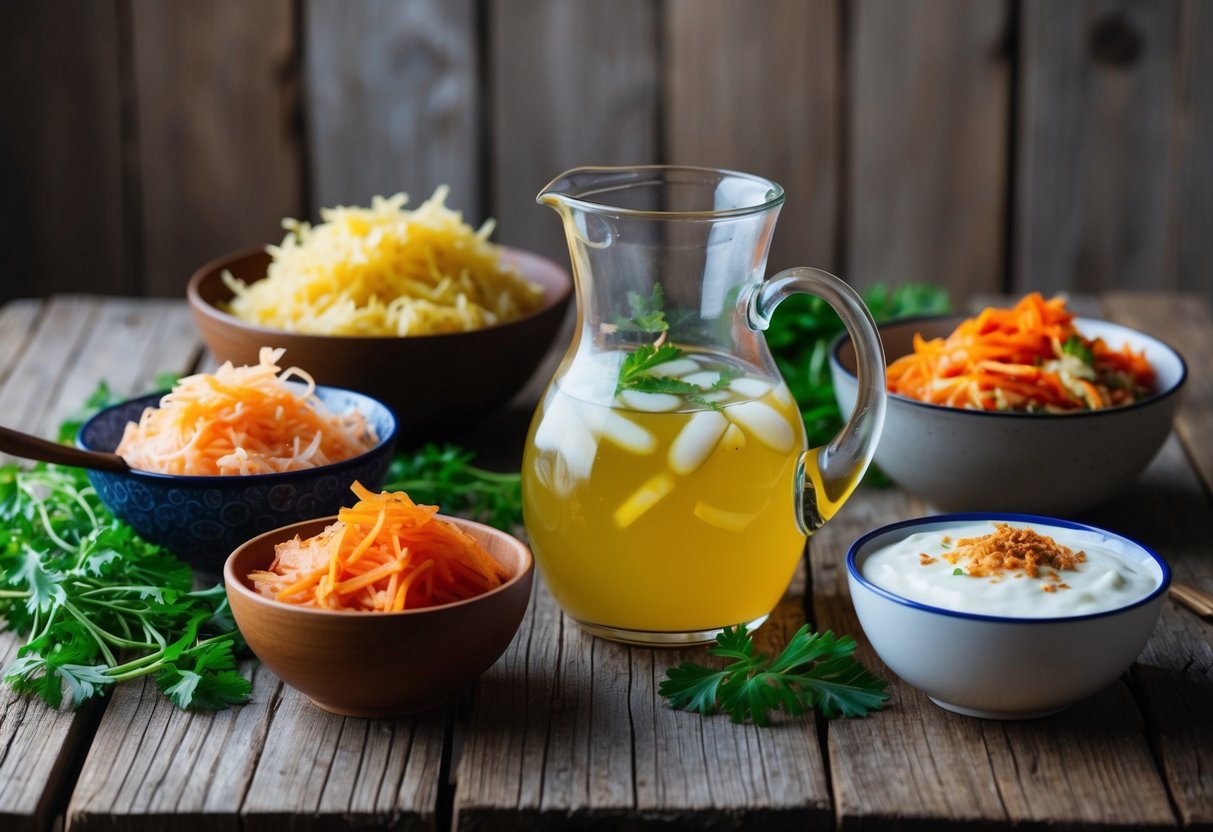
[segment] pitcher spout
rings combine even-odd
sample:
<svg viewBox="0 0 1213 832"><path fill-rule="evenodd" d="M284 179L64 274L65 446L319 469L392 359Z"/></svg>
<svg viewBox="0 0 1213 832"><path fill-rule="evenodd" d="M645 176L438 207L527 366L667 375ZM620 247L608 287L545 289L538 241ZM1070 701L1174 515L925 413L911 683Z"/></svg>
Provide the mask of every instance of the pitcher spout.
<svg viewBox="0 0 1213 832"><path fill-rule="evenodd" d="M535 199L538 203L548 205L558 210L570 207L577 207L585 210L608 209L614 206L613 201L608 195L633 186L642 181L649 168L599 167L584 166L572 169L560 174L541 190Z"/></svg>
<svg viewBox="0 0 1213 832"><path fill-rule="evenodd" d="M570 197L568 175L563 174L547 184L536 196L536 202L560 211Z"/></svg>

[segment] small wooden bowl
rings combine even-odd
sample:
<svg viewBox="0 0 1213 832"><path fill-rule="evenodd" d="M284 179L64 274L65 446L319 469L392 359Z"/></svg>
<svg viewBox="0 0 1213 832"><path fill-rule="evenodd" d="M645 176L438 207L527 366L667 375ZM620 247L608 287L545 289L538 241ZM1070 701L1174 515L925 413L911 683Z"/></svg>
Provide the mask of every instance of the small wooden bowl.
<svg viewBox="0 0 1213 832"><path fill-rule="evenodd" d="M532 315L500 325L462 333L436 335L368 337L301 334L249 324L222 310L221 306L231 300L233 294L220 277L225 269L248 284L265 277L271 257L263 248L253 246L201 266L188 283L187 295L195 324L216 360L256 365L261 346L285 347L285 363L306 369L318 383L360 391L387 403L399 417L402 440L413 442L450 436L508 402L527 382L555 340L573 292L569 272L545 257L501 246L502 258L516 267L525 278L544 287L543 307Z"/></svg>
<svg viewBox="0 0 1213 832"><path fill-rule="evenodd" d="M520 540L488 526L454 517L443 517L475 537L506 569L510 577L502 586L463 602L391 613L338 612L284 604L258 594L246 578L250 572L267 568L274 556L274 545L298 534L307 539L337 519L330 517L291 525L257 536L235 550L225 562L224 582L235 621L253 653L281 679L307 696L319 707L338 714L359 717L389 717L418 712L438 706L481 675L501 656L517 631L529 601L534 573L532 553Z"/></svg>

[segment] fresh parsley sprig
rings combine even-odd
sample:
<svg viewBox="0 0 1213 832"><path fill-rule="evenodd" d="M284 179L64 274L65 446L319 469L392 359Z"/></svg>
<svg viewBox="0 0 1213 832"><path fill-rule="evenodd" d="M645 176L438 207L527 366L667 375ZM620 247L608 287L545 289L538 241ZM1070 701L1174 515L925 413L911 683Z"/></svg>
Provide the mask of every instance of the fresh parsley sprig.
<svg viewBox="0 0 1213 832"><path fill-rule="evenodd" d="M195 593L189 567L160 548L142 540L103 506L80 469L46 466L25 470L12 465L0 467L0 615L6 627L29 637L2 675L16 691L40 696L50 707L60 707L65 688L72 707L108 691L115 683L152 675L161 691L181 708L212 710L248 700L250 683L235 668L235 651L242 645L221 586Z"/></svg>
<svg viewBox="0 0 1213 832"><path fill-rule="evenodd" d="M647 393L660 393L680 396L695 405L720 410L718 405L702 397L706 394L723 389L741 373L729 368L721 372L713 385L703 386L667 376L654 375L652 371L660 366L682 358L685 354L684 350L669 343L663 343L664 334L669 328L664 309L664 295L660 283L655 283L649 297L630 290L627 296L631 314L629 318L617 317L615 323L617 331L661 334L653 344L642 344L626 356L620 368L616 388L616 395L626 390Z"/></svg>
<svg viewBox="0 0 1213 832"><path fill-rule="evenodd" d="M775 658L763 653L755 653L753 641L743 624L726 629L717 636L717 645L708 649L709 654L733 660L720 669L686 662L666 671L667 679L659 685L659 694L669 700L672 707L707 714L725 711L736 724L749 720L760 727L770 724L770 711L783 709L795 717L816 708L829 720L839 716L860 717L883 708L889 697L885 682L868 671L852 656L856 645L850 637L837 637L830 631L816 634L803 625Z"/></svg>
<svg viewBox="0 0 1213 832"><path fill-rule="evenodd" d="M507 531L515 530L522 522L521 476L518 472L502 473L485 470L471 464L475 457L473 452L451 444L438 445L429 443L410 454L401 454L394 459L388 473L389 484L383 488L387 491L406 491L416 502L439 505L444 512L469 517Z"/></svg>
<svg viewBox="0 0 1213 832"><path fill-rule="evenodd" d="M719 411L723 410L720 405L705 398L706 394L724 389L742 373L733 367L720 370L716 381L712 385L702 386L680 379L665 376L641 375L631 378L625 385L621 382L618 392L624 389L650 393L662 393L680 396L695 405Z"/></svg>
<svg viewBox="0 0 1213 832"><path fill-rule="evenodd" d="M614 323L617 331L625 332L658 333L668 330L669 326L665 316L663 290L660 283L655 283L648 297L634 291L628 291L627 298L630 313L629 317L616 316Z"/></svg>
<svg viewBox="0 0 1213 832"><path fill-rule="evenodd" d="M667 343L659 346L644 344L626 356L620 367L616 392L632 389L640 389L639 385L652 383L649 379L657 378L650 375L651 371L661 365L681 358L684 354L683 349Z"/></svg>
<svg viewBox="0 0 1213 832"><path fill-rule="evenodd" d="M1094 367L1094 357L1092 349L1087 345L1081 337L1074 335L1069 338L1061 347L1062 353L1066 355L1070 355L1075 357L1088 367Z"/></svg>

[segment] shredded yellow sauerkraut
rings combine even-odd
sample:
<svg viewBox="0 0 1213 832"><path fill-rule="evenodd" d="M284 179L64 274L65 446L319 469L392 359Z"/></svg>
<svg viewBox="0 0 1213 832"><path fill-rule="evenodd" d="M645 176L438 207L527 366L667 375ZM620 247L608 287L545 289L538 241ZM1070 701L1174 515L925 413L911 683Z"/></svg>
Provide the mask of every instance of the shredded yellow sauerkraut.
<svg viewBox="0 0 1213 832"><path fill-rule="evenodd" d="M282 221L287 233L281 245L267 248L273 258L265 278L247 285L225 271L222 278L235 294L228 311L246 322L291 332L352 336L404 336L463 332L507 322L539 310L544 292L502 261L497 248L487 240L494 226L490 219L477 231L463 221L461 214L444 206L449 188L442 186L416 210L405 210L406 194L373 198L371 208L341 207L321 210L323 222L315 226L292 218Z"/></svg>

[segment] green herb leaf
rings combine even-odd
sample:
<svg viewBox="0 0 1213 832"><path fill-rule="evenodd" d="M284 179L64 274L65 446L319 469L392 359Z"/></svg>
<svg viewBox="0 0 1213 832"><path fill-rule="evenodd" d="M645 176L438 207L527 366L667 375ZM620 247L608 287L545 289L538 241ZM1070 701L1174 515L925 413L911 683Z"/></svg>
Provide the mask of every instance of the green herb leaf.
<svg viewBox="0 0 1213 832"><path fill-rule="evenodd" d="M92 665L65 664L55 667L56 675L67 685L72 706L77 707L85 701L100 693L114 683L113 679L106 674L107 667L103 665Z"/></svg>
<svg viewBox="0 0 1213 832"><path fill-rule="evenodd" d="M157 687L178 707L184 710L211 711L221 710L231 705L246 702L251 692L251 683L234 670L201 673L168 665L156 678Z"/></svg>
<svg viewBox="0 0 1213 832"><path fill-rule="evenodd" d="M20 565L7 583L21 588L29 594L26 600L27 610L32 613L47 613L55 606L64 602L67 598L60 583L62 575L46 567L42 555L27 545Z"/></svg>
<svg viewBox="0 0 1213 832"><path fill-rule="evenodd" d="M665 318L664 305L664 294L660 283L654 283L650 296L646 297L635 291L629 291L626 295L631 315L627 318L617 316L614 322L617 330L627 332L660 333L669 329L669 325Z"/></svg>
<svg viewBox="0 0 1213 832"><path fill-rule="evenodd" d="M154 381L154 386L157 391L168 391L177 385L181 377L179 373L168 371L163 371L156 375Z"/></svg>
<svg viewBox="0 0 1213 832"><path fill-rule="evenodd" d="M1075 335L1070 337L1061 347L1063 354L1070 355L1078 358L1084 364L1090 367L1094 367L1094 356L1090 347L1085 343L1081 337Z"/></svg>
<svg viewBox="0 0 1213 832"><path fill-rule="evenodd" d="M522 522L521 476L518 472L502 473L485 470L473 465L474 453L452 444L438 445L429 443L412 453L396 456L389 469L387 491L406 491L418 503L438 505L445 512L475 519L506 531L514 531Z"/></svg>
<svg viewBox="0 0 1213 832"><path fill-rule="evenodd" d="M712 385L702 386L668 376L634 375L626 381L620 380L616 393L626 390L648 393L660 393L681 396L689 402L698 406L722 412L723 408L717 403L704 399L705 394L718 391L727 387L729 383L740 375L740 371L734 368L726 368L720 372L717 380Z"/></svg>
<svg viewBox="0 0 1213 832"><path fill-rule="evenodd" d="M718 691L721 684L729 675L728 670L719 670L685 662L666 671L667 680L661 683L660 690L661 695L669 699L672 707L707 714L715 713L717 709Z"/></svg>
<svg viewBox="0 0 1213 832"><path fill-rule="evenodd" d="M715 656L729 657L742 661L749 661L753 659L754 651L753 642L745 627L740 625L732 628L725 628L716 638L716 646L708 648L708 653Z"/></svg>
<svg viewBox="0 0 1213 832"><path fill-rule="evenodd" d="M697 395L706 391L699 386L679 379L663 376L642 375L631 379L627 382L625 389L648 393L657 393L677 395Z"/></svg>
<svg viewBox="0 0 1213 832"><path fill-rule="evenodd" d="M627 389L635 389L631 386L640 378L662 364L671 362L684 356L683 350L670 344L664 344L658 347L645 344L628 354L621 365L618 379L617 392Z"/></svg>
<svg viewBox="0 0 1213 832"><path fill-rule="evenodd" d="M774 659L766 654L755 654L752 639L743 624L726 629L717 636L717 644L707 650L711 655L734 659L720 669L685 662L668 670L658 692L677 708L709 715L723 709L735 723L748 720L761 727L769 724L771 711L783 710L795 717L815 708L830 720L839 716L858 717L883 708L890 696L885 692L886 683L865 669L853 656L856 644L850 637L836 637L831 631L813 634L805 624Z"/></svg>
<svg viewBox="0 0 1213 832"><path fill-rule="evenodd" d="M60 707L65 693L72 707L108 691L114 684L148 675L160 677L175 663L200 677L188 697L183 686L173 701L192 702L194 707L219 707L247 699L248 691L230 679L240 641L228 611L222 586L193 594L190 568L165 551L139 538L130 527L110 515L79 469L40 465L26 471L14 466L0 467L0 512L4 523L0 545L0 616L4 626L28 637L4 672L4 680L18 692L38 696L51 707Z"/></svg>
<svg viewBox="0 0 1213 832"><path fill-rule="evenodd" d="M957 567L953 570L952 575L955 576L962 576L966 575L965 569Z"/></svg>
<svg viewBox="0 0 1213 832"><path fill-rule="evenodd" d="M848 656L838 656L820 662L806 672L801 679L805 690L811 693L816 706L828 720L839 716L852 717L865 717L870 711L882 709L889 696L884 691L886 684L852 658Z"/></svg>

